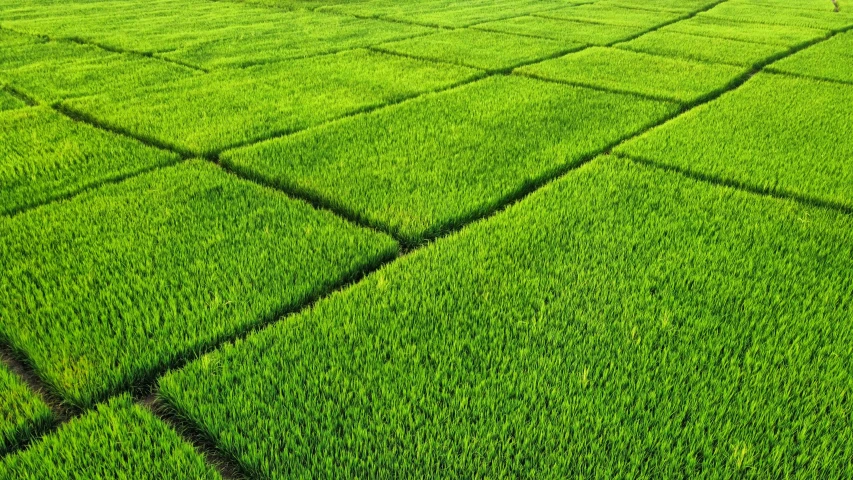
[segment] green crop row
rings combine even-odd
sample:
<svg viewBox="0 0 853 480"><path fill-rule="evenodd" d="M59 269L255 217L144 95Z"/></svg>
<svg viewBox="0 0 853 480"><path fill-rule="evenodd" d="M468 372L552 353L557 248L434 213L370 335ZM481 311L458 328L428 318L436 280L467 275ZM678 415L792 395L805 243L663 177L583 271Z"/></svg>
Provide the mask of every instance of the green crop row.
<svg viewBox="0 0 853 480"><path fill-rule="evenodd" d="M4 365L0 364L0 454L5 453L30 436L38 432L53 420L53 414L48 406L13 373L7 369Z"/></svg>
<svg viewBox="0 0 853 480"><path fill-rule="evenodd" d="M572 6L543 12L536 15L557 19L584 22L598 23L630 27L652 28L660 24L670 22L678 18L683 14L670 12L634 9L604 4L595 3L590 5Z"/></svg>
<svg viewBox="0 0 853 480"><path fill-rule="evenodd" d="M3 88L2 83L0 83L0 118L2 118L3 112L8 110L12 110L20 108L27 106L27 105L22 99L8 91Z"/></svg>
<svg viewBox="0 0 853 480"><path fill-rule="evenodd" d="M160 395L262 478L366 477L449 478L732 478L841 478L853 475L853 430L849 416L853 333L848 324L853 312L853 216L715 186L608 157L590 163L502 213L399 260L294 317L208 355L160 379Z"/></svg>
<svg viewBox="0 0 853 480"><path fill-rule="evenodd" d="M832 2L827 0L826 10L821 11L796 8L781 8L757 3L752 0L728 0L708 11L700 14L702 17L761 23L766 24L824 29L837 29L853 26L853 10L844 9L839 12L833 12Z"/></svg>
<svg viewBox="0 0 853 480"><path fill-rule="evenodd" d="M773 64L770 69L777 72L806 76L822 79L853 83L853 32L838 35L817 45L803 50L792 56Z"/></svg>
<svg viewBox="0 0 853 480"><path fill-rule="evenodd" d="M70 201L55 203L0 221L0 337L26 356L40 377L70 404L87 407L113 392L147 379L152 373L211 344L271 319L395 253L397 246L389 237L353 226L328 212L319 211L274 191L239 179L206 162L192 161L91 190Z"/></svg>
<svg viewBox="0 0 853 480"><path fill-rule="evenodd" d="M744 22L718 18L697 16L688 20L675 23L662 28L661 32L671 32L689 34L709 38L711 42L719 38L787 46L794 46L819 39L827 35L827 31L814 28Z"/></svg>
<svg viewBox="0 0 853 480"><path fill-rule="evenodd" d="M680 0L676 1L670 0L598 0L596 4L640 9L644 9L668 12L684 13L688 13L700 10L711 6L717 2L717 0Z"/></svg>
<svg viewBox="0 0 853 480"><path fill-rule="evenodd" d="M543 17L529 16L521 16L478 24L472 28L549 39L563 42L570 47L578 43L597 45L607 45L630 38L647 30L642 27L632 27L585 22L576 22Z"/></svg>
<svg viewBox="0 0 853 480"><path fill-rule="evenodd" d="M355 117L296 134L223 154L220 159L228 166L246 174L320 200L398 234L412 245L483 214L554 175L678 111L676 104L511 76L496 76L446 92L428 96L366 115Z"/></svg>
<svg viewBox="0 0 853 480"><path fill-rule="evenodd" d="M787 51L788 47L780 45L747 42L722 38L712 40L706 37L666 31L655 31L637 38L631 41L614 45L619 48L645 53L674 57L689 60L751 67L762 63Z"/></svg>

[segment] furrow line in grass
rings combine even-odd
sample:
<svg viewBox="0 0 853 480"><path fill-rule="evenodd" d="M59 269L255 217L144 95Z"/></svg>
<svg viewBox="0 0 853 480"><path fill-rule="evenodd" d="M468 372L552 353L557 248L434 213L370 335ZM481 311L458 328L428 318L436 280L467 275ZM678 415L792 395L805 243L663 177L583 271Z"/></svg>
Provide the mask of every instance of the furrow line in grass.
<svg viewBox="0 0 853 480"><path fill-rule="evenodd" d="M674 19L657 25L651 28L615 42L611 42L605 46L611 46L616 44L633 40L649 33L652 33L670 25L690 19L701 13L705 12L727 1L728 0L721 0L712 4Z"/></svg>
<svg viewBox="0 0 853 480"><path fill-rule="evenodd" d="M783 76L805 80L815 80L828 83L836 84L842 86L853 86L853 81L842 80L831 78L820 77L816 76L785 71L780 71L773 69L769 69L766 73L772 75L776 75Z"/></svg>
<svg viewBox="0 0 853 480"><path fill-rule="evenodd" d="M3 86L3 90L18 98L22 101L29 106L36 106L40 103L25 93L21 91L12 85L8 84Z"/></svg>
<svg viewBox="0 0 853 480"><path fill-rule="evenodd" d="M511 74L544 82L565 85L580 87L603 92L624 95L628 95L649 100L664 102L677 102L677 100L669 97L659 96L636 92L632 91L606 87L590 83L579 82L567 80L559 80L545 77L531 73L525 72L517 72L513 71Z"/></svg>

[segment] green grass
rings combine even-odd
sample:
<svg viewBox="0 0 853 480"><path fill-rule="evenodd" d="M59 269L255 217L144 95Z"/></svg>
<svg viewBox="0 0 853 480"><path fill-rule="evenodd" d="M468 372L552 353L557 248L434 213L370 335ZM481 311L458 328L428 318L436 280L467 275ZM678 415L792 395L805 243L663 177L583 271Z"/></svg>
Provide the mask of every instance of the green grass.
<svg viewBox="0 0 853 480"><path fill-rule="evenodd" d="M724 88L745 71L741 68L727 65L718 65L664 57L611 48L594 47L573 54L520 68L518 72L536 77L644 95L683 102L692 102Z"/></svg>
<svg viewBox="0 0 853 480"><path fill-rule="evenodd" d="M21 109L0 113L0 214L7 214L75 194L88 187L177 161L178 155L144 145L134 140L107 132L72 120L46 107Z"/></svg>
<svg viewBox="0 0 853 480"><path fill-rule="evenodd" d="M700 15L706 17L769 24L826 29L838 29L853 26L853 10L844 9L839 12L833 12L831 7L824 11L817 11L806 9L782 8L751 3L746 1L729 0Z"/></svg>
<svg viewBox="0 0 853 480"><path fill-rule="evenodd" d="M431 477L474 478L838 478L852 475L853 437L849 412L853 334L848 324L853 312L853 219L848 215L714 186L613 159L589 164L499 215L395 262L300 314L206 356L160 380L160 394L198 425L226 451L263 478Z"/></svg>
<svg viewBox="0 0 853 480"><path fill-rule="evenodd" d="M834 37L827 41L804 50L779 62L773 64L771 68L773 71L830 80L853 83L853 33L846 33Z"/></svg>
<svg viewBox="0 0 853 480"><path fill-rule="evenodd" d="M676 1L670 0L600 0L595 3L602 6L617 6L621 7L653 10L666 12L687 13L693 12L713 5L718 0L680 0Z"/></svg>
<svg viewBox="0 0 853 480"><path fill-rule="evenodd" d="M17 96L6 90L2 86L0 83L0 112L21 108L26 106L26 103Z"/></svg>
<svg viewBox="0 0 853 480"><path fill-rule="evenodd" d="M133 404L129 396L121 396L78 418L72 420L53 433L43 438L26 450L3 459L0 465L0 477L8 479L122 479L153 480L175 478L216 480L222 477L211 467L206 465L202 457L187 443L165 424L143 408Z"/></svg>
<svg viewBox="0 0 853 480"><path fill-rule="evenodd" d="M663 31L655 31L628 42L617 44L615 47L641 52L690 60L742 66L752 66L757 65L786 52L788 47L777 45L748 42L726 39L718 39L710 40L706 37Z"/></svg>
<svg viewBox="0 0 853 480"><path fill-rule="evenodd" d="M48 406L13 373L0 363L0 455L16 447L22 441L38 433L54 419L53 414Z"/></svg>
<svg viewBox="0 0 853 480"><path fill-rule="evenodd" d="M243 66L333 52L429 33L434 30L426 27L369 19L359 19L347 16L306 12L288 12L285 19L280 19L257 32L194 44L162 55L164 57L207 68ZM282 23L288 27L282 29Z"/></svg>
<svg viewBox="0 0 853 480"><path fill-rule="evenodd" d="M794 3L789 0L750 0L746 3L763 6L769 8L797 9L798 10L815 10L825 12L834 12L834 6L831 0L798 0ZM836 0L842 10L847 10L848 8L853 7L853 3L848 0Z"/></svg>
<svg viewBox="0 0 853 480"><path fill-rule="evenodd" d="M682 14L678 13L660 11L642 10L631 8L622 8L617 6L597 4L572 6L540 13L539 15L557 19L617 25L632 27L651 28L657 25L675 20Z"/></svg>
<svg viewBox="0 0 853 480"><path fill-rule="evenodd" d="M663 27L661 32L672 32L689 34L710 38L709 43L718 38L787 46L796 46L825 37L828 33L827 31L813 28L741 22L716 18L694 17L694 18Z"/></svg>
<svg viewBox="0 0 853 480"><path fill-rule="evenodd" d="M468 80L481 73L473 69L429 62L361 50L259 66L237 71L224 71L165 84L161 86L71 100L65 103L69 108L143 138L147 138L198 154L209 154L230 147L301 129L339 117Z"/></svg>
<svg viewBox="0 0 853 480"><path fill-rule="evenodd" d="M274 317L394 253L397 247L390 238L352 225L329 213L314 209L282 194L236 178L205 162L193 161L91 191L70 201L57 203L0 221L0 337L25 354L41 378L70 404L87 407L111 393L148 378L154 372L207 346Z"/></svg>
<svg viewBox="0 0 853 480"><path fill-rule="evenodd" d="M542 38L565 42L569 47L579 43L598 45L607 45L630 38L642 32L646 28L602 24L583 22L575 22L542 17L524 16L478 24L472 28Z"/></svg>
<svg viewBox="0 0 853 480"><path fill-rule="evenodd" d="M564 42L468 29L459 29L380 45L379 49L416 57L448 62L489 70L502 70L580 48L583 45Z"/></svg>
<svg viewBox="0 0 853 480"><path fill-rule="evenodd" d="M69 98L111 92L122 93L129 90L154 86L193 76L196 72L184 67L137 55L114 53L95 47L67 42L48 42L21 45L0 50L0 75L17 88L38 101L50 104Z"/></svg>
<svg viewBox="0 0 853 480"><path fill-rule="evenodd" d="M30 43L34 43L40 40L35 37L21 34L8 30L0 29L0 49L12 46L16 46Z"/></svg>
<svg viewBox="0 0 853 480"><path fill-rule="evenodd" d="M221 160L229 167L330 204L401 236L407 243L415 244L487 212L552 175L677 112L677 105L516 77L494 77L452 91L423 98L365 116L350 119L222 155Z"/></svg>
<svg viewBox="0 0 853 480"><path fill-rule="evenodd" d="M853 208L853 122L853 86L844 86L815 80L801 79L769 74L759 74L738 89L681 116L618 148L619 152L766 192L791 194Z"/></svg>

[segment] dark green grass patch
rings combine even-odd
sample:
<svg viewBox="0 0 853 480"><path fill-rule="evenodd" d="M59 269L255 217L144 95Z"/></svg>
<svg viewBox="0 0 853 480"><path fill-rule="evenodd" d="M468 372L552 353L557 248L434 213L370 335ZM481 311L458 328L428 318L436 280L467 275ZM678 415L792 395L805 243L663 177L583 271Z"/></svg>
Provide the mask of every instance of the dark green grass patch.
<svg viewBox="0 0 853 480"><path fill-rule="evenodd" d="M825 11L818 11L807 9L779 8L735 0L729 0L700 15L706 17L759 23L825 29L836 29L843 28L853 25L853 11L844 10L834 13L830 7Z"/></svg>
<svg viewBox="0 0 853 480"><path fill-rule="evenodd" d="M677 111L676 105L512 76L501 76L404 104L221 155L221 160L232 168L329 203L402 236L412 244L489 211L531 186Z"/></svg>
<svg viewBox="0 0 853 480"><path fill-rule="evenodd" d="M99 188L67 202L56 203L0 221L0 337L25 354L41 378L73 405L89 406L108 394L147 379L152 373L210 344L271 319L363 269L390 256L398 248L390 238L346 223L336 216L228 174L207 162L193 161Z"/></svg>
<svg viewBox="0 0 853 480"><path fill-rule="evenodd" d="M539 15L557 19L588 22L634 27L651 28L659 24L675 20L682 14L670 12L645 10L626 8L610 5L595 4L572 6L540 13Z"/></svg>
<svg viewBox="0 0 853 480"><path fill-rule="evenodd" d="M108 52L99 48L67 42L47 42L21 45L0 50L0 75L17 88L36 100L47 103L54 103L67 98L110 92L123 92L132 89L156 85L195 75L195 71L181 66L142 56Z"/></svg>
<svg viewBox="0 0 853 480"><path fill-rule="evenodd" d="M780 72L831 80L853 83L853 33L838 35L827 41L799 52L772 65L771 70Z"/></svg>
<svg viewBox="0 0 853 480"><path fill-rule="evenodd" d="M812 198L853 208L853 121L853 87L819 81L768 74L759 74L738 89L681 116L618 148L619 152L768 192L777 192Z"/></svg>
<svg viewBox="0 0 853 480"><path fill-rule="evenodd" d="M174 479L221 479L220 475L211 467L205 464L202 457L170 428L142 407L133 404L127 395L98 406L96 411L92 411L61 426L59 430L41 439L26 450L5 458L0 465L0 477L7 479L124 479L147 480Z"/></svg>
<svg viewBox="0 0 853 480"><path fill-rule="evenodd" d="M661 11L667 12L686 13L697 11L715 4L718 0L680 0L676 1L672 0L600 0L595 3L602 6L614 6Z"/></svg>
<svg viewBox="0 0 853 480"><path fill-rule="evenodd" d="M209 355L160 380L161 394L245 465L264 478L425 478L438 472L449 478L839 478L853 475L853 427L849 413L853 356L853 216L719 187L613 159L593 162L486 222L480 222L384 268L300 314Z"/></svg>
<svg viewBox="0 0 853 480"><path fill-rule="evenodd" d="M606 45L627 39L640 33L645 29L641 27L633 27L584 22L575 22L542 17L524 16L479 24L472 28L485 30L544 38L565 42L570 46L579 43L598 45Z"/></svg>
<svg viewBox="0 0 853 480"><path fill-rule="evenodd" d="M573 54L520 68L517 72L537 77L634 93L684 102L691 102L725 87L745 71L741 68L727 65L715 65L610 48L594 47Z"/></svg>
<svg viewBox="0 0 853 480"><path fill-rule="evenodd" d="M754 66L783 53L789 49L785 46L741 41L721 38L713 40L706 37L663 31L655 31L628 42L617 44L615 47L641 52L698 61L744 66Z"/></svg>
<svg viewBox="0 0 853 480"><path fill-rule="evenodd" d="M90 186L177 161L178 155L141 144L137 141L110 133L69 119L46 107L22 109L0 113L0 214L6 214L74 194Z"/></svg>
<svg viewBox="0 0 853 480"><path fill-rule="evenodd" d="M236 71L223 71L169 83L162 86L77 99L64 103L71 109L144 138L148 138L200 154L208 154L229 147L263 139L272 135L286 133L369 108L400 100L417 94L450 86L483 74L473 69L360 50L299 60L263 65Z"/></svg>
<svg viewBox="0 0 853 480"><path fill-rule="evenodd" d="M381 49L412 56L448 62L490 70L501 70L583 47L582 45L528 37L468 29L459 29L380 45Z"/></svg>
<svg viewBox="0 0 853 480"><path fill-rule="evenodd" d="M4 89L1 82L0 85L0 112L21 108L27 106L27 105L22 99L8 91Z"/></svg>
<svg viewBox="0 0 853 480"><path fill-rule="evenodd" d="M49 407L14 374L4 366L0 364L0 455L13 448L28 437L39 431L53 420L53 415Z"/></svg>
<svg viewBox="0 0 853 480"><path fill-rule="evenodd" d="M344 50L427 33L434 30L426 27L369 19L360 19L348 16L307 12L289 12L286 19L280 19L257 31L234 37L194 44L162 55L168 58L207 68L240 66L301 57Z"/></svg>
<svg viewBox="0 0 853 480"><path fill-rule="evenodd" d="M682 33L713 38L722 38L752 42L774 44L788 46L794 46L822 38L829 33L825 30L803 27L799 27L742 22L722 19L701 17L695 17L690 19L672 24L662 28L660 31Z"/></svg>

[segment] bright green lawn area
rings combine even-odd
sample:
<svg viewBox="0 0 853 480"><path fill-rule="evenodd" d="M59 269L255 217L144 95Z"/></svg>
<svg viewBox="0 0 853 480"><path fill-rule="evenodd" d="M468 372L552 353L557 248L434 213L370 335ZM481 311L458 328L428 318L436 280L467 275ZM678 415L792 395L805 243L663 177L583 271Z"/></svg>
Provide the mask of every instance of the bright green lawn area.
<svg viewBox="0 0 853 480"><path fill-rule="evenodd" d="M4 458L0 464L0 477L7 479L122 479L148 480L171 479L221 479L220 475L211 467L205 464L203 458L171 429L142 407L133 404L129 396L121 396L78 418L73 419L54 432L41 439L26 450Z"/></svg>
<svg viewBox="0 0 853 480"><path fill-rule="evenodd" d="M403 237L408 243L415 244L491 210L550 177L678 111L675 104L516 77L494 77L455 90L423 98L371 114L350 119L222 155L221 160L230 167L342 209Z"/></svg>
<svg viewBox="0 0 853 480"><path fill-rule="evenodd" d="M114 53L95 47L62 41L58 42L34 43L0 49L0 76L31 97L44 103L55 103L63 99L108 92L122 94L128 90L154 86L192 76L198 73L181 66L138 55Z"/></svg>
<svg viewBox="0 0 853 480"><path fill-rule="evenodd" d="M523 16L479 24L472 28L557 40L571 46L580 43L598 45L607 45L630 38L644 31L644 27L633 27L583 22L575 22L543 17Z"/></svg>
<svg viewBox="0 0 853 480"><path fill-rule="evenodd" d="M198 154L208 154L232 147L305 128L328 120L469 80L482 73L465 67L441 64L362 50L258 66L236 71L223 71L164 84L157 87L113 93L73 100L63 103L69 108L135 135Z"/></svg>
<svg viewBox="0 0 853 480"><path fill-rule="evenodd" d="M797 0L795 3L790 0L748 0L742 3L756 5L760 5L769 8L777 8L803 10L816 10L824 12L830 12L834 11L834 6L831 0ZM853 6L853 2L849 0L836 0L840 8L846 10Z"/></svg>
<svg viewBox="0 0 853 480"><path fill-rule="evenodd" d="M853 87L813 80L794 78L770 74L758 74L741 87L711 103L699 107L618 148L618 152L767 192L792 194L853 208L853 121Z"/></svg>
<svg viewBox="0 0 853 480"><path fill-rule="evenodd" d="M833 12L831 7L822 12L808 9L782 8L758 4L742 0L729 0L700 15L705 17L780 25L828 29L838 29L853 26L853 9L844 9L839 12Z"/></svg>
<svg viewBox="0 0 853 480"><path fill-rule="evenodd" d="M744 66L752 66L761 64L787 51L788 47L778 45L747 42L722 38L711 40L707 37L663 31L655 31L628 42L617 44L615 47L641 52L698 61Z"/></svg>
<svg viewBox="0 0 853 480"><path fill-rule="evenodd" d="M0 29L0 48L2 48L41 41L35 37L18 33L8 30Z"/></svg>
<svg viewBox="0 0 853 480"><path fill-rule="evenodd" d="M795 46L825 37L829 32L814 28L741 22L700 16L691 19L675 23L662 28L661 32L672 32L689 34L710 38L709 43L718 38L773 44L787 46Z"/></svg>
<svg viewBox="0 0 853 480"><path fill-rule="evenodd" d="M286 18L282 18L262 29L243 35L198 43L161 55L168 58L207 68L241 66L345 50L428 33L434 30L426 27L369 19L358 19L350 16L299 11L284 14Z"/></svg>
<svg viewBox="0 0 853 480"><path fill-rule="evenodd" d="M25 354L41 378L70 404L87 407L109 394L149 377L162 367L295 307L359 271L396 253L397 246L389 237L356 227L331 214L228 174L207 162L193 161L92 190L73 199L0 220L0 337Z"/></svg>
<svg viewBox="0 0 853 480"><path fill-rule="evenodd" d="M622 7L653 10L666 12L687 13L693 12L711 6L719 0L680 0L676 1L670 0L599 0L595 3L601 6L618 6Z"/></svg>
<svg viewBox="0 0 853 480"><path fill-rule="evenodd" d="M4 89L0 83L0 112L21 108L26 106L25 102L10 92Z"/></svg>
<svg viewBox="0 0 853 480"><path fill-rule="evenodd" d="M772 65L772 70L779 72L845 82L853 83L853 33L839 34L827 41L806 49L794 55Z"/></svg>
<svg viewBox="0 0 853 480"><path fill-rule="evenodd" d="M715 65L610 48L594 47L554 59L520 68L518 72L530 76L639 94L682 102L691 102L723 89L744 72L743 68L726 65Z"/></svg>
<svg viewBox="0 0 853 480"><path fill-rule="evenodd" d="M582 48L582 45L543 39L469 29L458 29L381 45L380 49L402 54L452 63L490 70L502 70L576 49Z"/></svg>
<svg viewBox="0 0 853 480"><path fill-rule="evenodd" d="M849 402L853 356L853 277L853 217L837 212L718 187L614 159L601 158L498 215L403 258L298 315L200 359L160 380L160 394L262 478L361 477L404 477L501 478L846 477L853 474Z"/></svg>
<svg viewBox="0 0 853 480"><path fill-rule="evenodd" d="M70 119L46 107L19 109L0 113L0 214L7 214L74 194L90 186L175 162L179 158L177 154L147 146L129 138L113 134Z"/></svg>
<svg viewBox="0 0 853 480"><path fill-rule="evenodd" d="M0 454L5 453L26 438L37 433L48 424L53 421L53 414L49 408L38 395L31 391L24 382L3 365L0 363Z"/></svg>
<svg viewBox="0 0 853 480"><path fill-rule="evenodd" d="M588 5L572 6L543 12L538 15L559 19L635 27L650 28L679 18L683 14L670 12L634 9L596 3Z"/></svg>

